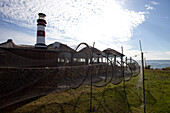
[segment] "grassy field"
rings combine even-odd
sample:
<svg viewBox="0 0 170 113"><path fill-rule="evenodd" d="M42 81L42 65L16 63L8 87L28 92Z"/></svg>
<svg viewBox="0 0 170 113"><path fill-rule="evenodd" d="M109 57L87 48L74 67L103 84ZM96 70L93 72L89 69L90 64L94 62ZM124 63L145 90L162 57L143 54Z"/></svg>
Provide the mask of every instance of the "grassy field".
<svg viewBox="0 0 170 113"><path fill-rule="evenodd" d="M109 84L105 87L98 88L94 87L93 88L93 92L92 105L91 112L100 113L126 113L130 112L135 113L139 113L143 112L142 88L142 83L141 78L142 77L138 76L133 78L130 81L126 82L126 86L125 91L122 83L118 85ZM90 87L88 86L81 86L80 88L76 89L72 89L68 91L60 93L52 94L42 97L37 100L23 106L13 111L12 113L88 113L90 109ZM145 82L146 92L146 112L149 113L170 113L170 70L145 70L145 74L146 78Z"/></svg>

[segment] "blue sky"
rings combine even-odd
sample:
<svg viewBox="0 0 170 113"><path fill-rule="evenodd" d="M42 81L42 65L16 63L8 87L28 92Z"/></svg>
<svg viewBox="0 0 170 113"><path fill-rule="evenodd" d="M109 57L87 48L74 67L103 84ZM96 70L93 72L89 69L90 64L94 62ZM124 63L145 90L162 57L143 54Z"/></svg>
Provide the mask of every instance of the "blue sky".
<svg viewBox="0 0 170 113"><path fill-rule="evenodd" d="M145 52L146 59L158 59L170 60L170 23L169 21L170 17L169 8L170 4L170 0L61 0L36 0L1 0L0 5L0 43L5 42L8 38L13 39L14 43L19 44L23 44L34 45L36 42L36 29L37 31L36 21L38 17L38 13L44 13L48 16L46 18L47 23L46 32L46 44L52 43L56 41L72 46L77 45L82 42L85 42L92 46L95 41L95 47L101 50L108 48L112 48L118 51L121 51L121 46L125 47L124 48L124 53L128 56L134 56L140 54L139 44L139 40L141 40L143 49L146 53Z"/></svg>

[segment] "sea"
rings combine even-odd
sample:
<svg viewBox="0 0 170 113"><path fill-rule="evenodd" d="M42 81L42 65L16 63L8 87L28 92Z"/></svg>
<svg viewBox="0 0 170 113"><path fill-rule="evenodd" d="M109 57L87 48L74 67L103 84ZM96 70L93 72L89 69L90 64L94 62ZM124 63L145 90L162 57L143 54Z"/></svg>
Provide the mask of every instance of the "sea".
<svg viewBox="0 0 170 113"><path fill-rule="evenodd" d="M163 68L170 67L170 60L146 60L145 63L147 65L151 65L151 68L156 69L156 68L159 69ZM140 63L139 62L139 64L140 64Z"/></svg>

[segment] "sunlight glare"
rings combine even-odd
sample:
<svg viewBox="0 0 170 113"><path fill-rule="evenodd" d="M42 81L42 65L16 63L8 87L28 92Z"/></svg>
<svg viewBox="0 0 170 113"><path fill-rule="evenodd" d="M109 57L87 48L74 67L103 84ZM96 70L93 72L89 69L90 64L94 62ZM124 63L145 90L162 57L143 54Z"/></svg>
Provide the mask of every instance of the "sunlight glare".
<svg viewBox="0 0 170 113"><path fill-rule="evenodd" d="M130 26L131 22L130 20L129 13L128 12L123 10L117 3L113 1L110 3L106 4L102 7L102 11L101 15L97 15L93 14L93 15L89 12L88 16L83 22L78 24L77 28L75 31L77 35L77 37L81 38L81 40L86 41L88 40L90 42L97 40L108 40L112 41L113 40L126 41L130 38L132 33L131 32Z"/></svg>

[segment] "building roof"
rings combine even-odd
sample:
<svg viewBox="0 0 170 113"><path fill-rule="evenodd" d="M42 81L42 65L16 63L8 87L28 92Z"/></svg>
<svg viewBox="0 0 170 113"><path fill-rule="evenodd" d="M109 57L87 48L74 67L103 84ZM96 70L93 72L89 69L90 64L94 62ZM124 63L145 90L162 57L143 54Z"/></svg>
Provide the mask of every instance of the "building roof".
<svg viewBox="0 0 170 113"><path fill-rule="evenodd" d="M11 39L9 39L5 42L0 44L0 47L11 48L34 48L34 46L32 45L18 45L14 44L13 40Z"/></svg>
<svg viewBox="0 0 170 113"><path fill-rule="evenodd" d="M84 47L83 49L80 50L80 51L78 51L79 54L85 54L88 58L90 58L90 50L91 50L91 52L93 53L93 57L102 57L105 53L101 51L99 49L92 47L91 46L88 48L88 47ZM89 49L91 49L89 50ZM80 56L82 56L80 55Z"/></svg>
<svg viewBox="0 0 170 113"><path fill-rule="evenodd" d="M109 48L106 49L102 51L107 55L111 56L115 56L120 57L122 56L126 56L125 55L113 49Z"/></svg>
<svg viewBox="0 0 170 113"><path fill-rule="evenodd" d="M45 17L46 15L43 13L41 13L37 14Z"/></svg>
<svg viewBox="0 0 170 113"><path fill-rule="evenodd" d="M89 49L91 49L92 53L95 53L97 55L101 55L105 53L96 48L90 46L88 50L88 47L85 47L78 52L88 53L89 54L90 53Z"/></svg>
<svg viewBox="0 0 170 113"><path fill-rule="evenodd" d="M59 42L55 42L53 43L48 45L47 48L49 50L61 51L66 52L77 52L75 50L66 45Z"/></svg>
<svg viewBox="0 0 170 113"><path fill-rule="evenodd" d="M0 47L8 47L9 48L16 47L16 45L14 44L12 39L9 39L5 42L0 44Z"/></svg>

